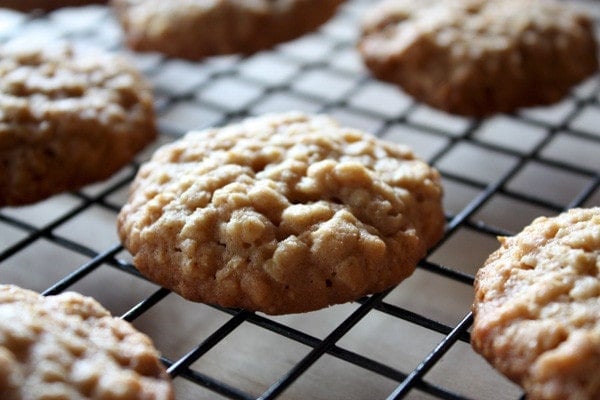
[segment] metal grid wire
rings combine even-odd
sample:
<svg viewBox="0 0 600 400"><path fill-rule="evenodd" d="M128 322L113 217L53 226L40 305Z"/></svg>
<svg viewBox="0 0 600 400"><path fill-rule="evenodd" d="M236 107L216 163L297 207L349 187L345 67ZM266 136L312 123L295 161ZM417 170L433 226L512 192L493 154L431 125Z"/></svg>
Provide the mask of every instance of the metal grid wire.
<svg viewBox="0 0 600 400"><path fill-rule="evenodd" d="M354 48L359 18L372 1L350 0L326 26L297 40L248 57L229 56L194 62L165 58L157 54L135 54L122 48L122 33L107 7L99 6L61 10L45 15L26 15L0 9L0 40L70 40L128 54L154 85L161 137L158 143L109 180L26 207L0 209L0 281L34 289L49 295L72 289L91 296L153 338L175 383L178 398L287 399L375 399L379 398L514 399L523 397L520 390L493 371L469 346L473 275L487 255L497 247L496 236L514 234L538 215L551 215L575 206L600 206L600 93L597 76L585 82L559 104L481 120L466 119L441 113L418 103L390 85L372 79L362 65ZM345 125L362 128L385 139L409 144L417 154L439 169L443 177L447 225L446 236L419 265L414 275L396 288L351 303L301 315L275 317L187 302L140 277L115 235L115 219L140 162L148 157L155 147L193 129L221 125L251 115L294 109L329 113ZM599 24L600 4L582 3Z"/></svg>

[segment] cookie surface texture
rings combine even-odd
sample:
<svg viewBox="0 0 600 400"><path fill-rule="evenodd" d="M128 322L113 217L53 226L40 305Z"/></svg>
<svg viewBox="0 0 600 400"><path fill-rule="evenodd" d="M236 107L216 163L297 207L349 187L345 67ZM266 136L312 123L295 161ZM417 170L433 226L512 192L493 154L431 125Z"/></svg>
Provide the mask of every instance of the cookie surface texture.
<svg viewBox="0 0 600 400"><path fill-rule="evenodd" d="M184 138L158 150L150 161L142 166L134 182L128 203L122 208L118 221L120 238L133 255L136 267L152 280L192 300L277 314L309 311L356 299L369 293L378 292L397 284L412 273L418 261L443 234L444 220L441 204L442 192L437 171L418 159L404 146L386 143L366 133L341 127L327 116L286 113L253 118L226 127L188 133Z"/></svg>
<svg viewBox="0 0 600 400"><path fill-rule="evenodd" d="M66 44L48 46L42 49L6 45L0 48L0 165L3 171L0 175L0 205L20 205L34 202L66 190L74 190L86 184L107 178L130 161L136 153L155 138L156 132L151 90L142 77L128 62L111 54L82 50Z"/></svg>
<svg viewBox="0 0 600 400"><path fill-rule="evenodd" d="M112 400L173 400L173 391L170 379L159 359L159 355L149 338L136 330L126 321L113 317L101 305L91 298L71 292L53 296L44 297L34 292L10 285L0 285L0 397L4 400L79 399Z"/></svg>
<svg viewBox="0 0 600 400"><path fill-rule="evenodd" d="M563 98L575 84L592 75L598 68L597 44L591 19L563 3L552 0L421 0L384 0L365 15L358 47L365 63L376 77L396 84L416 99L437 108L453 113L479 117L501 112L510 112L522 107L551 104Z"/></svg>
<svg viewBox="0 0 600 400"><path fill-rule="evenodd" d="M474 323L471 337L473 347L501 372L524 388L530 399L600 399L600 208L574 209L552 218L540 217L516 236L501 239L501 248L491 255L484 266L478 271L475 284Z"/></svg>
<svg viewBox="0 0 600 400"><path fill-rule="evenodd" d="M195 60L208 56L237 53L252 53L298 37L317 28L332 17L343 0L184 0L174 1L152 0L113 0L112 4L124 30L128 46L139 51L156 51L172 56Z"/></svg>

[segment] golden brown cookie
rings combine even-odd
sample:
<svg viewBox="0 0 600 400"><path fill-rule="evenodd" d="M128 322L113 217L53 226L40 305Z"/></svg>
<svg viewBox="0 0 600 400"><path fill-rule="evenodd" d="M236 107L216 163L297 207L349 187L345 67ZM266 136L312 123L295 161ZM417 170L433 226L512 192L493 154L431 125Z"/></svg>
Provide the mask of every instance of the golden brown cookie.
<svg viewBox="0 0 600 400"><path fill-rule="evenodd" d="M398 283L411 274L417 263L443 234L444 218L441 203L442 191L438 172L419 159L406 147L384 142L358 130L343 128L326 116L309 116L298 112L262 116L224 127L189 133L183 138L158 150L149 162L142 166L132 186L130 198L118 217L119 236L134 257L134 264L144 275L188 299L274 314L303 312L353 300L370 293L382 291Z"/></svg>
<svg viewBox="0 0 600 400"><path fill-rule="evenodd" d="M128 62L113 55L83 50L64 44L42 48L15 48L9 45L0 48L0 167L3 172L0 176L0 205L20 205L34 202L65 190L74 190L86 184L105 179L129 162L137 152L154 139L156 134L151 90L142 77Z"/></svg>
<svg viewBox="0 0 600 400"><path fill-rule="evenodd" d="M0 8L2 7L14 9L21 11L29 11L36 10L49 11L64 7L71 7L105 3L108 1L106 0L2 0L0 3Z"/></svg>
<svg viewBox="0 0 600 400"><path fill-rule="evenodd" d="M315 29L333 16L337 8L344 0L255 0L251 1L231 0L184 0L174 1L152 0L113 0L112 3L125 32L127 44L136 51L156 51L172 56L195 60L208 56L237 53L252 53L298 37Z"/></svg>
<svg viewBox="0 0 600 400"><path fill-rule="evenodd" d="M472 116L483 116L499 112L510 112L522 107L554 103L565 96L573 86L598 70L597 46L591 19L563 3L552 0L384 0L370 11L364 18L361 38L358 47L366 64L376 77L397 84L418 100L448 112Z"/></svg>
<svg viewBox="0 0 600 400"><path fill-rule="evenodd" d="M5 400L81 399L112 400L172 400L174 396L170 380L150 339L125 321L111 316L101 305L91 298L75 293L66 293L55 296L44 297L34 292L10 285L0 285L0 399Z"/></svg>
<svg viewBox="0 0 600 400"><path fill-rule="evenodd" d="M475 286L474 324L471 336L473 347L501 372L524 388L530 400L600 399L600 208L570 210L553 218L540 217L516 236L500 238L501 248L492 254L477 274Z"/></svg>

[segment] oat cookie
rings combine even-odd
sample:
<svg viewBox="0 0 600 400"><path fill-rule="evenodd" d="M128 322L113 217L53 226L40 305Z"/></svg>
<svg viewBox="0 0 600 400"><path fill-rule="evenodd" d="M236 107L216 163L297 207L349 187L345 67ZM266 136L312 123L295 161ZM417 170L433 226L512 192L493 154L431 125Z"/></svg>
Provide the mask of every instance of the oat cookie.
<svg viewBox="0 0 600 400"><path fill-rule="evenodd" d="M113 0L112 3L125 32L127 44L132 48L141 51L157 51L172 56L195 60L208 56L237 53L252 53L295 38L315 29L333 16L337 8L344 0L182 0L176 2L159 0Z"/></svg>
<svg viewBox="0 0 600 400"><path fill-rule="evenodd" d="M106 3L108 0L2 0L0 3L0 8L4 7L14 9L21 11L31 11L35 10L50 11L60 8L65 7L83 6L93 4Z"/></svg>
<svg viewBox="0 0 600 400"><path fill-rule="evenodd" d="M491 255L476 277L474 311L475 318L471 337L473 347L501 372L524 388L529 400L544 399L600 399L600 208L573 209L553 218L540 217L516 236L500 238L501 248Z"/></svg>
<svg viewBox="0 0 600 400"><path fill-rule="evenodd" d="M4 400L79 399L112 400L170 400L174 398L170 380L150 339L125 321L111 316L101 305L91 298L72 292L54 296L44 297L34 292L10 285L0 285L0 398Z"/></svg>
<svg viewBox="0 0 600 400"><path fill-rule="evenodd" d="M113 55L83 50L64 43L43 48L17 48L8 44L0 48L0 167L3 172L0 176L0 205L20 205L34 202L65 190L72 190L84 185L107 178L131 160L136 153L155 138L156 134L151 90L142 77L128 62Z"/></svg>
<svg viewBox="0 0 600 400"><path fill-rule="evenodd" d="M341 127L327 116L312 116L296 112L258 117L225 127L190 133L180 140L158 150L149 162L142 166L132 186L131 196L117 219L120 238L133 255L136 267L150 279L192 300L277 314L309 311L358 298L369 293L378 292L397 284L412 273L418 261L443 233L444 219L441 204L442 193L438 172L419 159L406 147L384 142L360 131Z"/></svg>
<svg viewBox="0 0 600 400"><path fill-rule="evenodd" d="M376 77L397 84L418 100L448 112L478 117L500 112L512 112L521 107L550 104L559 100L569 92L570 88L598 70L597 46L590 18L563 3L552 0L384 0L365 16L358 47L366 64Z"/></svg>

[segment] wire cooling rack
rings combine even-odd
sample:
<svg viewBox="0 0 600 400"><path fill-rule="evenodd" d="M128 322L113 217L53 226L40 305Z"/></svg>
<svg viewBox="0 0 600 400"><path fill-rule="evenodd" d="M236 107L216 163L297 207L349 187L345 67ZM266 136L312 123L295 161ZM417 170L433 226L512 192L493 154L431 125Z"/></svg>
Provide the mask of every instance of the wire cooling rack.
<svg viewBox="0 0 600 400"><path fill-rule="evenodd" d="M154 85L161 137L158 142L108 181L56 196L32 206L0 209L0 281L52 294L71 289L96 298L115 315L120 315L153 338L173 379L179 399L395 399L520 399L521 390L495 372L469 346L473 275L489 253L499 247L495 236L514 234L539 215L553 215L573 206L600 206L600 93L597 75L583 83L559 104L476 121L441 113L416 102L392 86L370 78L354 49L359 18L372 1L354 0L342 7L335 18L316 32L269 50L247 57L229 56L194 62L165 58L157 54L135 54L123 48L122 34L109 9L103 6L64 9L45 15L28 15L0 9L0 40L50 41L64 39L127 54ZM275 317L189 302L143 279L131 264L129 255L118 242L115 221L140 162L149 157L153 149L193 129L226 124L246 116L293 109L311 112L327 112L345 125L367 130L385 139L410 145L418 155L437 167L443 176L447 228L445 237L419 265L414 275L396 288L350 303L310 313ZM600 25L600 3L580 3Z"/></svg>

